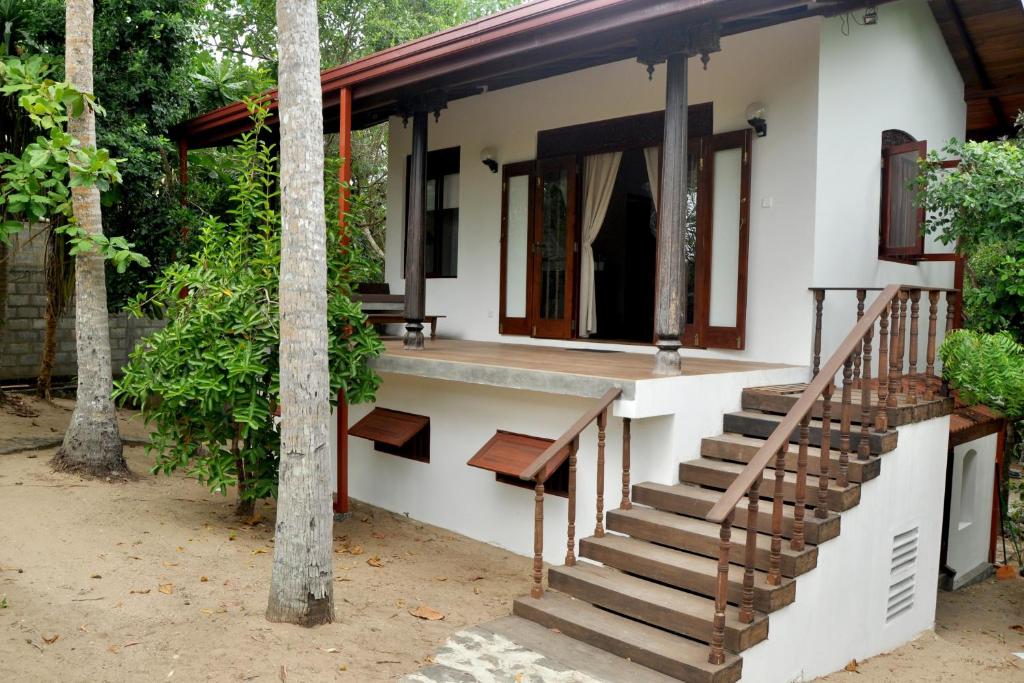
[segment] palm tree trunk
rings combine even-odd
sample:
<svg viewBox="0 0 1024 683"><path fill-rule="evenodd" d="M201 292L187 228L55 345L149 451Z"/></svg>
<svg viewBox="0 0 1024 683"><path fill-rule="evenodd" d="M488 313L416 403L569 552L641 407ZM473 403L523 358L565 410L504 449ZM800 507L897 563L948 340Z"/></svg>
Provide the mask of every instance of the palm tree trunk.
<svg viewBox="0 0 1024 683"><path fill-rule="evenodd" d="M112 398L112 372L103 256L94 249L77 254L75 263L76 343L78 370L78 385L76 406L62 445L52 463L55 468L98 477L123 476L127 471ZM93 93L93 0L66 0L66 44L65 67L67 80L83 93ZM102 234L102 220L99 191L95 186L73 187L72 196L74 217L80 227L92 234ZM95 113L87 106L81 115L70 119L68 132L86 147L96 147Z"/></svg>
<svg viewBox="0 0 1024 683"><path fill-rule="evenodd" d="M328 435L330 386L328 370L326 237L324 183L323 125L319 71L317 0L278 0L277 7L279 55L279 110L281 122L281 182L282 236L280 282L280 338L281 447L275 546L267 620L312 626L333 621L332 547L333 533Z"/></svg>

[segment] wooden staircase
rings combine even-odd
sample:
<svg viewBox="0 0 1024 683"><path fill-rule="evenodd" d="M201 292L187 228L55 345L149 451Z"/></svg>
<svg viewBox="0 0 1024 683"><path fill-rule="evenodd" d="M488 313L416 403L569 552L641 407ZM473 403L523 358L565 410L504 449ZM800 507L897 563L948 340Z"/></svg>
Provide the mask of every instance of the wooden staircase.
<svg viewBox="0 0 1024 683"><path fill-rule="evenodd" d="M702 440L700 458L679 465L679 484L638 483L632 486L632 500L606 515L608 532L580 540L578 561L571 557L566 565L549 569L547 593L514 601L514 614L679 680L706 683L739 681L743 667L740 653L769 637L769 614L795 602L798 578L817 567L817 545L840 536L842 512L860 504L861 486L880 475L884 454L896 448L898 433L893 428L869 435L870 455L867 459L850 458L844 485L839 482L838 467L832 466L825 490L826 512L821 517L815 509L820 480L808 474L803 549L795 550L784 542L779 553L781 580L774 586L769 581L772 547L772 506L757 507L757 534L753 547L753 616L746 622L741 616L749 508L737 506L728 543L727 601L724 629L724 663L710 664L708 644L712 642L722 536L720 525L704 519L779 424L805 387L801 385L747 389L742 394L742 410L723 416L723 434ZM797 520L797 448L791 448L785 457L781 537L791 540ZM950 399L939 397L909 406L898 400L891 425L906 424L947 413ZM810 422L807 472L817 472L823 433L820 413ZM839 422L832 422L832 459L840 442ZM772 500L776 487L764 484L758 492L761 499ZM850 452L857 453L859 429L850 430Z"/></svg>

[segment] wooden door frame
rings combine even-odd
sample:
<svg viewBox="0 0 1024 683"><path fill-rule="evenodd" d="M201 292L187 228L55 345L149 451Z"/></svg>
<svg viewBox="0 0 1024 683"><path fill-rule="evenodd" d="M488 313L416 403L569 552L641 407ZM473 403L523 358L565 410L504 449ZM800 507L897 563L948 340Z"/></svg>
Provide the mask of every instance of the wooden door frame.
<svg viewBox="0 0 1024 683"><path fill-rule="evenodd" d="M532 160L516 163L503 164L500 247L499 324L499 334L520 335L530 335L532 322L533 272L533 247L535 223L536 195L537 161ZM527 176L527 207L526 302L525 316L521 318L511 318L507 316L508 243L508 182L511 177Z"/></svg>
<svg viewBox="0 0 1024 683"><path fill-rule="evenodd" d="M564 156L537 160L533 233L531 243L531 269L528 288L530 295L528 302L528 316L533 338L570 339L575 338L577 302L577 255L579 232L578 158L574 156ZM567 212L565 283L563 287L564 315L560 320L544 319L540 317L541 273L540 261L542 254L539 248L544 227L543 222L544 199L542 193L545 169L558 169L566 172Z"/></svg>

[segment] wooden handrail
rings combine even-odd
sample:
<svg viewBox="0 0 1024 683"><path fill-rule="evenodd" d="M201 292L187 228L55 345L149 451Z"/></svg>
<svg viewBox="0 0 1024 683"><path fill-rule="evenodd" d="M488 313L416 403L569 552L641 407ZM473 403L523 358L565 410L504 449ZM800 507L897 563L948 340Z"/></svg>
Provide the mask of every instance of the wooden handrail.
<svg viewBox="0 0 1024 683"><path fill-rule="evenodd" d="M561 436L556 440L527 467L519 475L522 480L534 480L541 471L565 448L578 438L581 432L590 424L598 419L603 412L616 400L622 395L622 388L611 388L595 403Z"/></svg>
<svg viewBox="0 0 1024 683"><path fill-rule="evenodd" d="M762 474L771 461L789 441L790 436L799 426L801 421L812 409L820 396L835 380L835 376L891 302L897 297L903 288L899 285L890 285L883 290L816 375L774 431L705 517L707 521L721 524L729 517L754 483Z"/></svg>

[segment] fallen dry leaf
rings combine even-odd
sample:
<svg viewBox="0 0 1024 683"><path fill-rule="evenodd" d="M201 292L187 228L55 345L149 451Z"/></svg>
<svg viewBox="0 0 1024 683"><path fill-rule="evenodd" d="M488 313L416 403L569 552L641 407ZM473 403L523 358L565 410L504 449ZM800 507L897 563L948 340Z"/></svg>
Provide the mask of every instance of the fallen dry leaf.
<svg viewBox="0 0 1024 683"><path fill-rule="evenodd" d="M340 652L338 648L332 647L328 648L324 648L320 647L318 649L324 652L329 653L336 653Z"/></svg>
<svg viewBox="0 0 1024 683"><path fill-rule="evenodd" d="M139 590L134 589L130 590L130 594L147 594L151 592L151 589L147 588L148 589L137 589Z"/></svg>
<svg viewBox="0 0 1024 683"><path fill-rule="evenodd" d="M859 665L856 659L852 659L844 668L845 671L855 673L859 673Z"/></svg>
<svg viewBox="0 0 1024 683"><path fill-rule="evenodd" d="M386 536L382 533L378 532L373 532L371 535L375 538L380 539L384 539L385 537Z"/></svg>
<svg viewBox="0 0 1024 683"><path fill-rule="evenodd" d="M120 648L115 644L110 644L107 648L109 652L116 654L118 653Z"/></svg>
<svg viewBox="0 0 1024 683"><path fill-rule="evenodd" d="M1010 629L1018 632L1019 633L1024 633L1024 625L1018 624L1010 626Z"/></svg>
<svg viewBox="0 0 1024 683"><path fill-rule="evenodd" d="M421 605L415 609L408 611L411 615L420 619L431 621L436 621L446 619L444 614L425 605Z"/></svg>
<svg viewBox="0 0 1024 683"><path fill-rule="evenodd" d="M163 561L162 564L164 567L169 568L178 566L178 563L174 562L167 561Z"/></svg>
<svg viewBox="0 0 1024 683"><path fill-rule="evenodd" d="M48 636L44 634L42 638L45 643L49 645L54 643L60 638L59 634L55 634Z"/></svg>
<svg viewBox="0 0 1024 683"><path fill-rule="evenodd" d="M287 674L285 666L281 665L278 672L280 681L283 683L287 682Z"/></svg>
<svg viewBox="0 0 1024 683"><path fill-rule="evenodd" d="M362 545L353 545L349 550L350 554L355 555L361 555L364 551Z"/></svg>
<svg viewBox="0 0 1024 683"><path fill-rule="evenodd" d="M444 582L448 580L448 576L435 576L433 577L435 581Z"/></svg>
<svg viewBox="0 0 1024 683"><path fill-rule="evenodd" d="M255 555L260 554L267 554L269 551L269 549L261 547L260 548L256 548L252 550L251 554Z"/></svg>
<svg viewBox="0 0 1024 683"><path fill-rule="evenodd" d="M136 645L141 644L141 641L128 641L121 645L122 649Z"/></svg>
<svg viewBox="0 0 1024 683"><path fill-rule="evenodd" d="M1017 578L1017 569L1015 565L1010 564L999 566L996 570L996 578L1000 580L1011 580Z"/></svg>
<svg viewBox="0 0 1024 683"><path fill-rule="evenodd" d="M383 561L379 556L375 555L367 559L367 564L373 567L377 567L378 568L383 567Z"/></svg>
<svg viewBox="0 0 1024 683"><path fill-rule="evenodd" d="M204 575L200 577L200 582L207 582L209 581L208 577Z"/></svg>
<svg viewBox="0 0 1024 683"><path fill-rule="evenodd" d="M168 583L166 584L160 584L158 588L159 592L165 594L170 595L173 593L174 585L173 583Z"/></svg>

